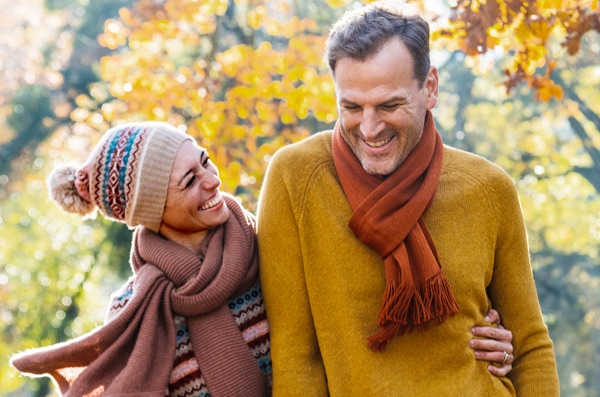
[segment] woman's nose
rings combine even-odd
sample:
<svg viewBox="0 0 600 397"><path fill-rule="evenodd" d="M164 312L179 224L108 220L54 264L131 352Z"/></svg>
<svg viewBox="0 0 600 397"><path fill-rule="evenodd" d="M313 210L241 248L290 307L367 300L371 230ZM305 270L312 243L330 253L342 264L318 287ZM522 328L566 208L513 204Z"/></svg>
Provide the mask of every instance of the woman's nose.
<svg viewBox="0 0 600 397"><path fill-rule="evenodd" d="M201 182L201 187L206 190L211 190L220 187L221 183L221 181L219 177L215 174L207 171L202 175L197 176L200 178Z"/></svg>

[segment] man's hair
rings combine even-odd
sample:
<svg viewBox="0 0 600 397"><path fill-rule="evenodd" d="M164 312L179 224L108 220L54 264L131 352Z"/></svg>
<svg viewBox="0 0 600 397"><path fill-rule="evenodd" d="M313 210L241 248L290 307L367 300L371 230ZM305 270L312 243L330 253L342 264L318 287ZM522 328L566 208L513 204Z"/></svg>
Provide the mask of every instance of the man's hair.
<svg viewBox="0 0 600 397"><path fill-rule="evenodd" d="M325 55L331 73L334 77L337 59L348 58L362 62L377 54L386 43L395 38L400 39L407 47L413 59L414 71L414 76L422 87L430 67L429 42L429 24L423 17L418 9L402 0L380 0L358 9L346 12L331 28L327 42Z"/></svg>

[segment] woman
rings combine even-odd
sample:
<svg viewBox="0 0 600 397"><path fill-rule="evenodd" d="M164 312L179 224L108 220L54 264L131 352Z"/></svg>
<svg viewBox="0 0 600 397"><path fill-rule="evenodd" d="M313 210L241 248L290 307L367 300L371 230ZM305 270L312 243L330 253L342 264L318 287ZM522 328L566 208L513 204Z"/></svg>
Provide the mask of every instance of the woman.
<svg viewBox="0 0 600 397"><path fill-rule="evenodd" d="M23 352L12 357L11 364L21 372L37 375L49 374L65 396L101 395L188 396L264 396L270 394L271 370L268 326L259 284L254 217L231 196L221 192L218 172L205 149L197 145L192 137L165 123L146 122L122 125L108 130L81 168L61 167L53 172L49 179L50 195L67 211L86 216L98 209L107 218L124 223L135 229L131 253L132 278L113 296L105 324L88 334L64 343ZM489 339L473 339L477 359L503 362L495 356L504 351L512 352L510 332L500 331L490 337L490 327L481 327L475 334ZM502 375L511 370L512 358L498 368L491 366ZM492 311L491 321L497 320L497 313Z"/></svg>
<svg viewBox="0 0 600 397"><path fill-rule="evenodd" d="M218 172L204 149L196 145L191 137L164 123L137 123L117 127L108 131L79 172L72 167L60 168L49 179L52 197L68 211L85 215L97 208L107 217L136 228L132 243L131 262L134 275L113 301L106 324L90 333L72 341L20 354L12 359L13 365L22 372L51 375L65 396L128 394L151 396L179 395L207 396L265 396L269 394L270 363L268 326L258 280L254 217L230 196L220 192Z"/></svg>

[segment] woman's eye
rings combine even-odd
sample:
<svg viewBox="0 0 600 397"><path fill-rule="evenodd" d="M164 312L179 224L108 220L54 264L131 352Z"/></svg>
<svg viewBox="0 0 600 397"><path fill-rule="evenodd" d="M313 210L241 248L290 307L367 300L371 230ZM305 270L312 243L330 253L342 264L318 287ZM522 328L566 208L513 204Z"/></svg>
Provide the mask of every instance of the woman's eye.
<svg viewBox="0 0 600 397"><path fill-rule="evenodd" d="M185 186L187 188L191 187L193 184L195 180L195 176L191 176L193 177L190 177Z"/></svg>

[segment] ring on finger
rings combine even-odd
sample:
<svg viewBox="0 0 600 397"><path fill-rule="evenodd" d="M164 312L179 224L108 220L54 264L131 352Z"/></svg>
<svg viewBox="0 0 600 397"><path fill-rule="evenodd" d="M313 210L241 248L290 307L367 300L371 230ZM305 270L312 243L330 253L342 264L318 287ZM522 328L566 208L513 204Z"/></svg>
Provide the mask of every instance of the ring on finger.
<svg viewBox="0 0 600 397"><path fill-rule="evenodd" d="M508 358L510 355L505 351L503 351L503 359L502 364L505 364L507 362Z"/></svg>

